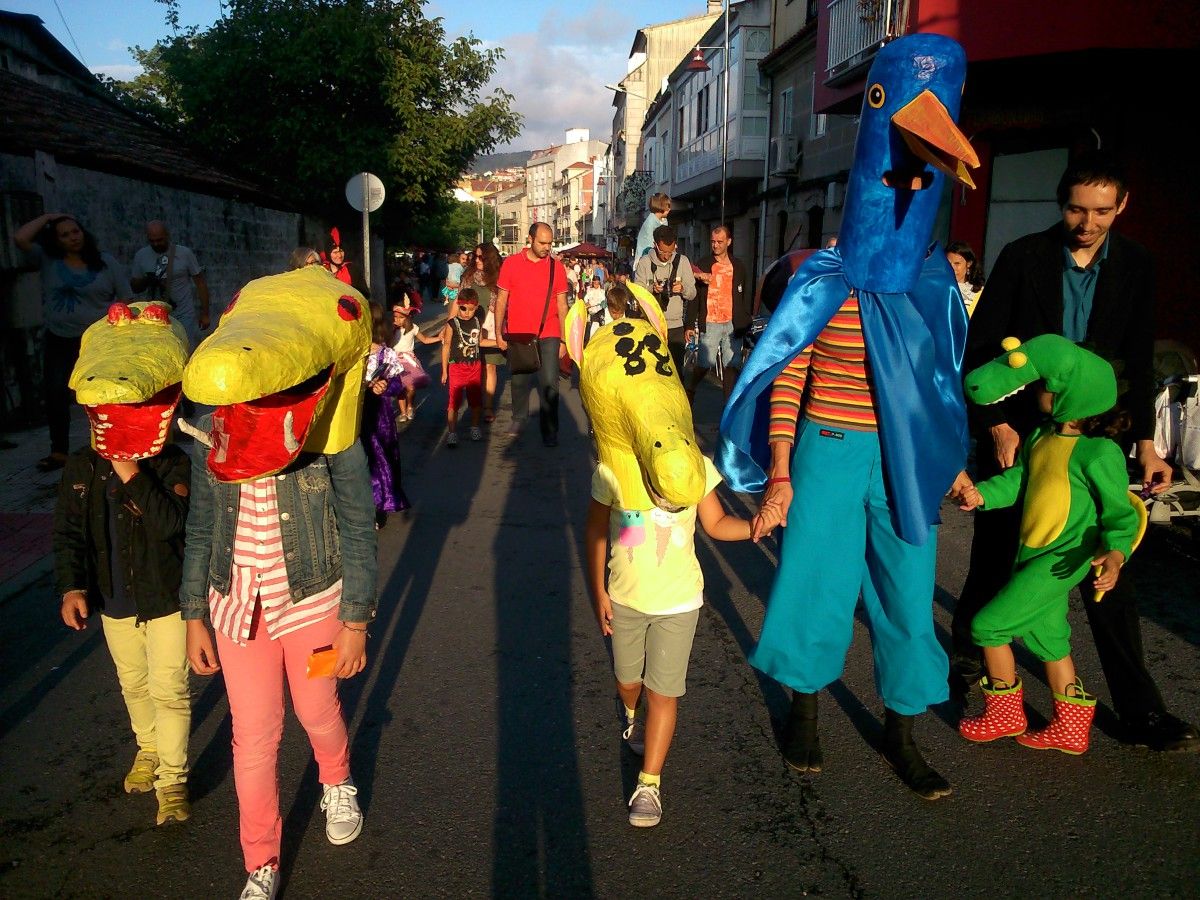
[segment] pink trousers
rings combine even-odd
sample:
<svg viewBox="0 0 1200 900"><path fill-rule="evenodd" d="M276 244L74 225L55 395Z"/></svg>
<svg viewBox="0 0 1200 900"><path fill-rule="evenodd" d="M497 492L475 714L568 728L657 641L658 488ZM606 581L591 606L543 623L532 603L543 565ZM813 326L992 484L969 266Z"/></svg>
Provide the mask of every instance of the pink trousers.
<svg viewBox="0 0 1200 900"><path fill-rule="evenodd" d="M282 822L279 810L278 750L283 730L284 697L283 688L285 674L296 715L306 731L316 759L321 784L340 784L349 777L348 735L337 694L337 678L306 678L306 663L312 651L330 645L341 626L334 609L327 618L273 640L263 628L255 628L248 643L240 645L217 632L216 639L232 715L234 775L240 814L240 839L246 868L249 873L271 860L279 858Z"/></svg>

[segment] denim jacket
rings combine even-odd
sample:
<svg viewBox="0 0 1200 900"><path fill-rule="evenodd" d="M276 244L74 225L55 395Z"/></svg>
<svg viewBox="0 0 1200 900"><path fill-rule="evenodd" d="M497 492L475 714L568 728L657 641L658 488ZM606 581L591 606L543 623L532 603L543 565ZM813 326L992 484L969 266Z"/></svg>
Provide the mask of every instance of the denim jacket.
<svg viewBox="0 0 1200 900"><path fill-rule="evenodd" d="M337 454L301 455L294 465L275 477L286 569L293 602L324 590L342 578L342 594L338 616L344 622L366 622L374 617L376 609L377 549L374 502L366 456L360 442ZM209 611L208 595L210 586L221 594L228 594L232 583L233 545L238 516L240 485L216 481L206 464L207 446L197 440L193 448L190 514L187 523L180 605L183 619L203 619ZM201 420L201 431L208 431L208 421Z"/></svg>

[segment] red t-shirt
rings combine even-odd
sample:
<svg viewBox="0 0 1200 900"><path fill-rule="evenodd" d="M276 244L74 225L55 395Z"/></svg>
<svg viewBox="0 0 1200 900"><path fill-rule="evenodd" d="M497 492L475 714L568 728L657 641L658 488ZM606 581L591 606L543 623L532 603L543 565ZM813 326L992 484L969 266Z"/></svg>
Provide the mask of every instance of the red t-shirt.
<svg viewBox="0 0 1200 900"><path fill-rule="evenodd" d="M506 319L503 330L505 334L532 334L536 332L546 305L546 296L550 278L549 264L554 263L554 283L544 325L539 337L551 338L562 337L555 297L568 289L564 265L548 256L535 262L530 260L524 249L504 259L497 282L498 288L509 292Z"/></svg>

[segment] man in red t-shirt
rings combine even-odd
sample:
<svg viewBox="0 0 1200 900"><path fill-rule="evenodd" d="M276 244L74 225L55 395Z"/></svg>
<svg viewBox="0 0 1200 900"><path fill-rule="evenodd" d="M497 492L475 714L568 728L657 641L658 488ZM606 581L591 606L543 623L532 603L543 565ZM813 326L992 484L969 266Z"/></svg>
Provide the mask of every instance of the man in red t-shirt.
<svg viewBox="0 0 1200 900"><path fill-rule="evenodd" d="M538 222L529 228L529 244L524 250L508 257L501 266L495 303L495 320L498 324L497 347L506 351L509 336L538 334L541 368L537 374L540 399L539 417L543 442L547 447L557 446L558 418L558 384L559 358L566 353L561 340L563 332L562 323L567 313L567 280L563 265L549 256L554 233L546 223ZM527 417L532 375L515 373L511 378L511 394L513 418L508 434L516 435Z"/></svg>

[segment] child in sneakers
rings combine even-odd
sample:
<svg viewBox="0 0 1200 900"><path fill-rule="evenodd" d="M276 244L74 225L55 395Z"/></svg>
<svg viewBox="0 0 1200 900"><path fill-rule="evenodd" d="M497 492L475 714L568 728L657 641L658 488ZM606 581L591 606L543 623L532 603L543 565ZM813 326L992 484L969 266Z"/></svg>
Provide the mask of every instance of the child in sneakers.
<svg viewBox="0 0 1200 900"><path fill-rule="evenodd" d="M722 479L711 462L698 451L688 400L666 350L665 320L622 319L596 332L584 346L583 307L576 305L564 325L568 353L580 367L580 395L595 432L597 460L585 528L585 567L587 580L601 634L611 637L616 686L624 712L620 724L627 746L644 758L629 808L629 823L640 828L657 825L661 816L661 773L673 738L679 698L684 694L689 655L703 598L703 577L694 547L697 517L707 534L717 540L751 540L752 523L726 513L714 490ZM764 531L778 523L775 511L762 513ZM644 726L635 713L642 697L647 705Z"/></svg>
<svg viewBox="0 0 1200 900"><path fill-rule="evenodd" d="M186 453L174 445L163 445L177 404L187 347L187 334L160 303L128 306L122 303L111 306L108 318L92 325L82 337L80 357L69 382L91 420L92 444L68 456L57 495L52 539L61 619L71 629L83 631L92 612L96 612L115 668L138 749L123 786L127 794L155 791L158 802L157 825L190 818L187 754L191 712L185 637L178 596L182 570L184 524L189 510L190 464ZM155 364L162 369L151 398L118 384L128 373L144 376L134 381L151 382Z"/></svg>
<svg viewBox="0 0 1200 900"><path fill-rule="evenodd" d="M470 437L472 441L481 441L482 395L482 368L479 351L480 346L497 346L494 337L483 337L484 320L479 310L477 292L470 287L459 290L451 315L441 331L442 383L449 386L447 413L447 446L452 448L458 445L457 423L459 407L465 396L471 415Z"/></svg>
<svg viewBox="0 0 1200 900"><path fill-rule="evenodd" d="M616 685L623 709L622 735L628 747L643 759L636 789L630 801L629 822L636 827L654 827L661 818L661 774L674 734L679 699L684 693L689 657L703 599L703 576L694 548L696 519L714 540L734 541L751 539L751 522L727 513L715 493L721 477L707 456L703 458L704 494L698 505L671 510L658 507L647 511L628 511L620 506L621 489L612 471L601 462L594 471L585 534L588 581L601 634L611 637ZM646 720L636 718L640 699L645 698Z"/></svg>
<svg viewBox="0 0 1200 900"><path fill-rule="evenodd" d="M963 718L958 729L967 740L984 742L1012 736L1023 746L1077 755L1087 751L1096 702L1076 675L1069 646L1068 592L1093 570L1095 595L1083 602L1102 602L1102 594L1116 586L1120 570L1145 530L1145 508L1129 491L1123 452L1113 440L1129 427L1128 416L1116 408L1117 382L1110 364L1059 335L1044 335L1023 343L1007 338L1004 356L969 373L965 393L976 403L991 404L1036 381L1041 409L1053 419L1032 432L1011 468L975 486L961 475L952 493L964 510L1005 508L1023 499L1021 540L1011 581L973 618L972 637L982 649L987 672L983 684L985 713ZM1028 732L1021 680L1017 677L1011 641L1019 636L1044 665L1054 700L1054 717L1046 728Z"/></svg>

